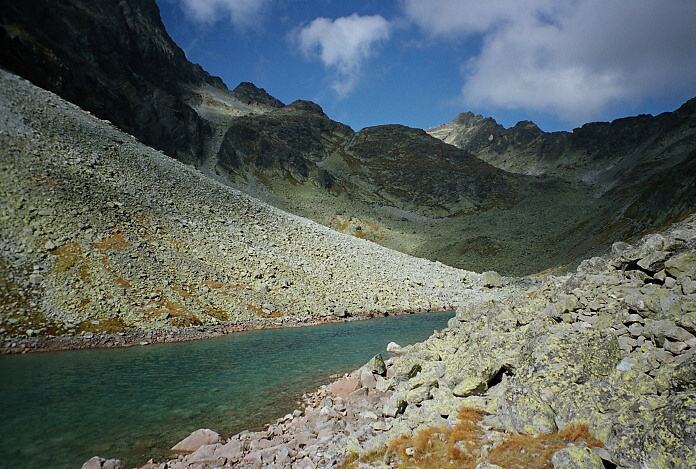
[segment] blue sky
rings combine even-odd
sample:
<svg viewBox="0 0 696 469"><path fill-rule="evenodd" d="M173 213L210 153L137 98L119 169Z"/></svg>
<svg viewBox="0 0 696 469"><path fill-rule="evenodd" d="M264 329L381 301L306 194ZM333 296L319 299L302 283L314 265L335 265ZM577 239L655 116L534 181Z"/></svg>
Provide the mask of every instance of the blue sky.
<svg viewBox="0 0 696 469"><path fill-rule="evenodd" d="M192 62L199 63L210 73L221 77L232 90L241 81L251 81L285 103L304 98L320 104L329 116L356 129L392 122L425 129L449 121L460 112L468 111L494 118L507 128L522 120L532 120L545 131L568 130L590 121L607 121L626 116L671 111L696 94L696 0L488 0L157 0L166 29Z"/></svg>

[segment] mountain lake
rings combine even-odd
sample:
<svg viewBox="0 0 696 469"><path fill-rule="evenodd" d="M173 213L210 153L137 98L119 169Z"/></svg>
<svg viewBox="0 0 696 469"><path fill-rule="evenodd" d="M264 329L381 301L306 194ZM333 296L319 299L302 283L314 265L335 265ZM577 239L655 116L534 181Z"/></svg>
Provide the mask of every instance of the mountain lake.
<svg viewBox="0 0 696 469"><path fill-rule="evenodd" d="M380 352L387 359L386 346L391 340L403 346L424 340L436 330L444 328L454 312L409 315L297 328L242 332L213 339L115 349L99 349L6 356L0 356L0 467L52 468L77 468L92 456L121 459L125 468L141 465L151 458L161 462L174 456L168 449L196 429L211 428L226 438L245 429L256 430L299 407L301 396L331 381L329 376L354 370Z"/></svg>

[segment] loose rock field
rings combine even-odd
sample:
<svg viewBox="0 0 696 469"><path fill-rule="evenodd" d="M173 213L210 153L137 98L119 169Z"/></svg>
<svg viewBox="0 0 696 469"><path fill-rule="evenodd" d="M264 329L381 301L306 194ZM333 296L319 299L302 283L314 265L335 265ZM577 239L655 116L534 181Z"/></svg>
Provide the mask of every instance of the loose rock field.
<svg viewBox="0 0 696 469"><path fill-rule="evenodd" d="M480 289L479 275L397 253L280 211L205 177L202 173L138 143L133 137L11 74L3 72L0 76L0 220L0 335L3 352L51 349L56 337L81 337L83 346L99 346L107 333L146 333L173 338L192 334L200 327L233 330L241 328L302 324L394 313L436 310L454 306L464 293L463 284ZM39 345L34 337L53 339Z"/></svg>

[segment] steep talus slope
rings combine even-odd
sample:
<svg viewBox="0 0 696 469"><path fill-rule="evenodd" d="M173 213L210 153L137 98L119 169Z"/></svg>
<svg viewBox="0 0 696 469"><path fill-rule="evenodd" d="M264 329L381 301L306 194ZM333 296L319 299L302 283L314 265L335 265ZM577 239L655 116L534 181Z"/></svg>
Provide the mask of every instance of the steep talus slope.
<svg viewBox="0 0 696 469"><path fill-rule="evenodd" d="M20 2L3 2L0 6L0 65L30 80L38 86L50 90L102 118L110 120L123 130L136 136L142 141L188 163L197 163L202 160L205 142L211 131L207 123L186 102L187 88L206 85L227 90L221 80L206 73L202 68L187 61L183 52L167 34L159 16L159 10L154 2L130 2L111 0L96 2L80 0L65 2L32 0Z"/></svg>
<svg viewBox="0 0 696 469"><path fill-rule="evenodd" d="M480 285L480 276L409 256L342 234L278 210L212 180L200 172L143 145L127 134L17 77L2 70L0 84L0 335L7 337L71 334L143 330L176 335L183 327L210 324L298 324L318 318L356 316L395 311L440 309L458 301L462 281Z"/></svg>

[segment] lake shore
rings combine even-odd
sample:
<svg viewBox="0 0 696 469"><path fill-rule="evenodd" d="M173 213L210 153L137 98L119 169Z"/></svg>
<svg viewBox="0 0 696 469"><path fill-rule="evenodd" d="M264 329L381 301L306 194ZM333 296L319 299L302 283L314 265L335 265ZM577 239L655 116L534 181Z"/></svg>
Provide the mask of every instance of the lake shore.
<svg viewBox="0 0 696 469"><path fill-rule="evenodd" d="M0 355L5 355L105 348L117 348L208 339L238 332L286 328L307 327L332 323L365 320L388 316L396 316L412 314L423 314L456 310L455 304L436 308L399 309L385 312L374 311L363 314L342 317L336 316L317 317L298 319L290 317L259 319L246 323L223 323L211 325L192 326L175 330L167 329L144 331L127 331L108 333L85 333L77 335L67 335L52 337L5 337L0 348Z"/></svg>
<svg viewBox="0 0 696 469"><path fill-rule="evenodd" d="M696 414L696 216L656 234L647 235L634 245L617 242L606 256L584 260L574 273L547 276L531 290L512 286L493 289L460 305L447 327L420 343L401 348L391 343L386 349L395 355L384 362L380 356L306 397L301 407L258 432L242 432L224 440L210 430L201 429L175 446L176 459L145 464L141 469L296 467L306 468L329 467L367 468L388 467L457 467L496 469L512 466L570 468L696 467L692 424Z"/></svg>

